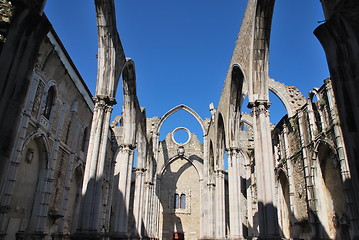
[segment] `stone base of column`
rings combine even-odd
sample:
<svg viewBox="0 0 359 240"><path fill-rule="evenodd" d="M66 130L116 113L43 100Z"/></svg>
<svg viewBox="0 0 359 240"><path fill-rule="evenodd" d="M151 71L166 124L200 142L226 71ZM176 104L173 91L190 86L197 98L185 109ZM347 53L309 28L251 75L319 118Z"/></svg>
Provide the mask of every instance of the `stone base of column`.
<svg viewBox="0 0 359 240"><path fill-rule="evenodd" d="M286 239L279 236L260 236L256 239L261 240L281 240Z"/></svg>
<svg viewBox="0 0 359 240"><path fill-rule="evenodd" d="M34 232L30 233L24 232L17 232L16 235L16 240L40 240L45 239L46 234L43 232Z"/></svg>
<svg viewBox="0 0 359 240"><path fill-rule="evenodd" d="M51 234L52 240L59 240L68 239L70 238L70 234L57 233L53 233Z"/></svg>
<svg viewBox="0 0 359 240"><path fill-rule="evenodd" d="M77 232L71 235L70 234L70 239L75 240L82 240L86 239L91 240L100 240L105 238L108 234L100 233L96 231L88 231L84 232Z"/></svg>
<svg viewBox="0 0 359 240"><path fill-rule="evenodd" d="M113 233L109 234L110 239L113 240L126 240L131 239L129 235L126 233Z"/></svg>

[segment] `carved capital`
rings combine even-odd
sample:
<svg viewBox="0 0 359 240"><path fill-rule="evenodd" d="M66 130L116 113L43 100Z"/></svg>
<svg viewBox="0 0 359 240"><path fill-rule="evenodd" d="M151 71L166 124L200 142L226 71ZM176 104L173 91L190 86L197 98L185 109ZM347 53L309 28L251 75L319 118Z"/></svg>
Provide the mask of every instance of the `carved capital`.
<svg viewBox="0 0 359 240"><path fill-rule="evenodd" d="M253 116L254 114L258 117L260 115L265 114L266 118L267 116L268 118L270 111L268 110L271 104L271 103L266 100L257 100L253 103L249 103L248 106L252 108L252 112Z"/></svg>
<svg viewBox="0 0 359 240"><path fill-rule="evenodd" d="M120 147L121 147L121 151L124 152L131 154L133 154L133 152L136 147L137 146L135 146L131 144L121 144Z"/></svg>
<svg viewBox="0 0 359 240"><path fill-rule="evenodd" d="M100 103L104 105L111 106L115 105L117 103L115 99L111 97L102 95L98 95L95 97L93 97L93 99L95 103L95 104Z"/></svg>
<svg viewBox="0 0 359 240"><path fill-rule="evenodd" d="M147 169L143 168L135 168L135 170L136 174L140 174L143 175L145 171L146 173Z"/></svg>

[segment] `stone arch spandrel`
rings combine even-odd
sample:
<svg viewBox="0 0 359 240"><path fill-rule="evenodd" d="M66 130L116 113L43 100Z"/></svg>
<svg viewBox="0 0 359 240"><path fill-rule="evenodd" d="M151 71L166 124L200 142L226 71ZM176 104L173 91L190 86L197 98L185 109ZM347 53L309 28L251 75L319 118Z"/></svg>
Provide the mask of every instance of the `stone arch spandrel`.
<svg viewBox="0 0 359 240"><path fill-rule="evenodd" d="M186 111L194 117L199 123L201 127L204 136L206 133L206 129L203 123L203 121L201 117L191 108L183 104L181 104L173 108L163 115L160 120L157 127L156 132L159 133L161 128L163 124L166 120L169 117L173 114L180 110L184 110Z"/></svg>
<svg viewBox="0 0 359 240"><path fill-rule="evenodd" d="M291 116L295 115L296 111L303 107L306 103L306 99L303 95L296 87L292 86L288 86L280 82L276 81L273 79L269 78L268 81L269 85L268 86L270 91L272 91L281 101L284 105L287 111L288 115L288 117L293 117Z"/></svg>

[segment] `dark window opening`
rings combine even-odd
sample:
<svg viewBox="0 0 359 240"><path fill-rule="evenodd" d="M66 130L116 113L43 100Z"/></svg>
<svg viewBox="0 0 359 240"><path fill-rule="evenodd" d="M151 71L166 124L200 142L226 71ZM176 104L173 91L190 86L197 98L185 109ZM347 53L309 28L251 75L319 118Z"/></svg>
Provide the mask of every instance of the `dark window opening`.
<svg viewBox="0 0 359 240"><path fill-rule="evenodd" d="M51 86L48 91L46 98L45 106L44 107L43 116L49 120L50 118L51 111L54 104L55 96L55 87L53 86Z"/></svg>

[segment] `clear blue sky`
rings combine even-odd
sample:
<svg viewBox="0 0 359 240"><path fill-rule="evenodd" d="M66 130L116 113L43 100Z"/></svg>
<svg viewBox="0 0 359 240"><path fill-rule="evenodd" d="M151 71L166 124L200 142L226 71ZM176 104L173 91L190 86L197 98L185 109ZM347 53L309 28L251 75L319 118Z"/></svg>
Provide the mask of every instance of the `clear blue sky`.
<svg viewBox="0 0 359 240"><path fill-rule="evenodd" d="M208 104L212 102L217 106L246 4L245 0L184 0L180 1L150 0L116 0L117 26L126 56L132 58L136 65L138 99L142 107L146 107L147 117L161 116L170 109L180 104L185 104L192 108L203 118L210 117ZM270 54L270 77L289 85L296 85L306 97L312 87L319 87L329 75L323 50L312 32L319 25L317 21L324 20L320 0L277 0L273 20ZM49 0L46 5L45 12L52 23L55 29L92 93L95 91L97 64L97 35L94 2L90 0L85 1L71 0ZM198 124L184 112L177 112L163 127L163 131L168 132L179 126L187 127L198 135L201 131ZM286 113L280 102L272 97L271 116L275 123ZM119 84L117 102L112 117L121 113L122 88Z"/></svg>

